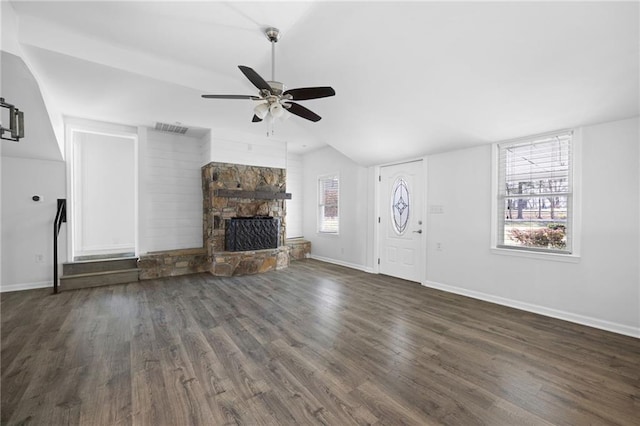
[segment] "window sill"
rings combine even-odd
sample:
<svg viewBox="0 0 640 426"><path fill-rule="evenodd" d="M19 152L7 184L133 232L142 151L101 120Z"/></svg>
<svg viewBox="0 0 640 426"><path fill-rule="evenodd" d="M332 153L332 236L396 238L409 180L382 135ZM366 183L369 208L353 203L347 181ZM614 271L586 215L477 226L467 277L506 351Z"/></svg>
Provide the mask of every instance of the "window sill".
<svg viewBox="0 0 640 426"><path fill-rule="evenodd" d="M338 237L339 235L339 233L331 232L318 232L316 234L319 236Z"/></svg>
<svg viewBox="0 0 640 426"><path fill-rule="evenodd" d="M533 259L572 263L580 263L580 256L575 254L544 253L521 250L516 250L492 247L490 251L494 254L521 257Z"/></svg>

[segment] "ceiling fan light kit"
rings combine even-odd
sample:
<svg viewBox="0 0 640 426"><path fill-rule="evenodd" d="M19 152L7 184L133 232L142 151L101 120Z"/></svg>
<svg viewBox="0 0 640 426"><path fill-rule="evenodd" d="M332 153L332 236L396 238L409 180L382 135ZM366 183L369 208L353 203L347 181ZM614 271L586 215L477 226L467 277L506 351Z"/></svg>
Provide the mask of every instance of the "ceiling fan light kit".
<svg viewBox="0 0 640 426"><path fill-rule="evenodd" d="M278 102L273 102L275 103L272 103L269 109L270 114L275 118L281 118L284 112L284 109L282 105Z"/></svg>
<svg viewBox="0 0 640 426"><path fill-rule="evenodd" d="M267 103L259 103L254 109L254 113L258 118L263 119L266 117L269 112L269 104Z"/></svg>
<svg viewBox="0 0 640 426"><path fill-rule="evenodd" d="M214 99L247 99L261 102L255 106L252 122L259 122L265 120L272 125L274 119L288 119L292 114L314 122L320 121L321 117L303 106L292 101L316 99L335 95L334 89L328 86L300 88L287 90L284 84L275 80L275 43L280 39L280 33L278 29L273 27L269 27L264 30L264 34L270 42L272 47L272 72L271 81L264 80L258 73L251 68L243 65L238 66L241 71L259 91L258 96L252 95L202 95L203 98Z"/></svg>

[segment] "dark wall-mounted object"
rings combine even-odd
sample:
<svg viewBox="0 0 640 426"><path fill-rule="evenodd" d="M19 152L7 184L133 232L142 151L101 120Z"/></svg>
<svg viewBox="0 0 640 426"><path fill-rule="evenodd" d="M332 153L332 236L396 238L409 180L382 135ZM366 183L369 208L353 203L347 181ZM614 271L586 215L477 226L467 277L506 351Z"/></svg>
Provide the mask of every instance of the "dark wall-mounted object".
<svg viewBox="0 0 640 426"><path fill-rule="evenodd" d="M32 198L33 201L36 202L40 201L41 197L40 199L40 196L36 195L35 194Z"/></svg>
<svg viewBox="0 0 640 426"><path fill-rule="evenodd" d="M9 128L6 128L0 125L0 139L3 139L12 141L17 142L24 137L24 115L22 111L21 111L13 105L5 102L4 98L0 98L0 107L9 109ZM11 135L9 137L5 136L5 133L9 133Z"/></svg>
<svg viewBox="0 0 640 426"><path fill-rule="evenodd" d="M290 200L293 194L289 193L278 192L264 191L251 191L228 189L215 189L213 193L214 196L224 198L238 198L253 199L276 200Z"/></svg>

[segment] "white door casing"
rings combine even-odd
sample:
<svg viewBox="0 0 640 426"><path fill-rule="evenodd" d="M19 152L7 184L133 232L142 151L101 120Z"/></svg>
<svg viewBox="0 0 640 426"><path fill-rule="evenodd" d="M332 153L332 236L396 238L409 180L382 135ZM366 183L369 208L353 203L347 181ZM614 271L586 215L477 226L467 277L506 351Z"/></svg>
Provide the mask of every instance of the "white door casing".
<svg viewBox="0 0 640 426"><path fill-rule="evenodd" d="M423 162L419 161L380 167L380 172L379 213L380 211L379 230L379 273L418 282L422 281L425 261L423 243L425 225L422 217L424 197Z"/></svg>

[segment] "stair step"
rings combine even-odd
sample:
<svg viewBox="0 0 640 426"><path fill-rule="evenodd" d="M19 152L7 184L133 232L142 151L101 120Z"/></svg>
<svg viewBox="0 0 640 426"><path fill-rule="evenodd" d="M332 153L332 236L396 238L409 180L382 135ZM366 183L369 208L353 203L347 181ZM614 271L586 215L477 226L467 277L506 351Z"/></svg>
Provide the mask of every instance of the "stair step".
<svg viewBox="0 0 640 426"><path fill-rule="evenodd" d="M131 258L112 259L104 260L81 261L65 263L63 265L63 275L68 276L82 274L102 272L137 268L137 258Z"/></svg>
<svg viewBox="0 0 640 426"><path fill-rule="evenodd" d="M95 287L134 282L138 281L139 272L137 268L132 268L130 269L126 269L114 271L105 271L79 274L64 276L60 277L60 287L63 291L68 290Z"/></svg>

